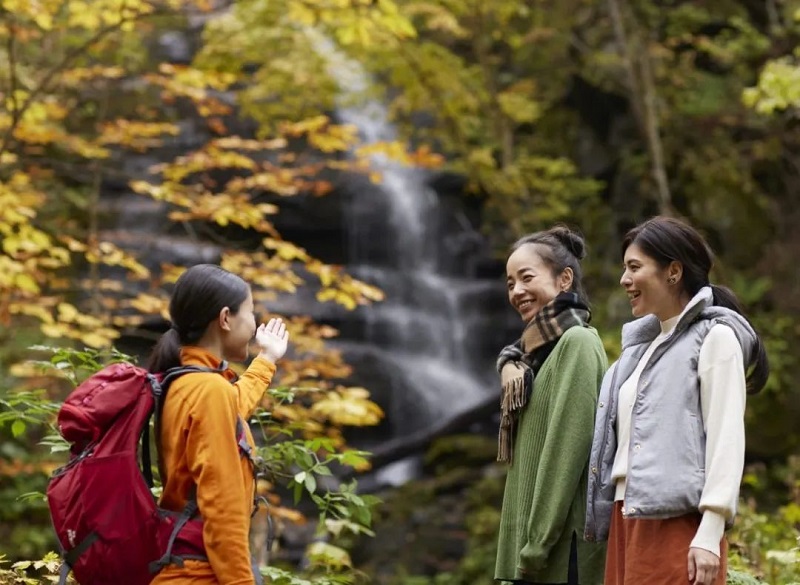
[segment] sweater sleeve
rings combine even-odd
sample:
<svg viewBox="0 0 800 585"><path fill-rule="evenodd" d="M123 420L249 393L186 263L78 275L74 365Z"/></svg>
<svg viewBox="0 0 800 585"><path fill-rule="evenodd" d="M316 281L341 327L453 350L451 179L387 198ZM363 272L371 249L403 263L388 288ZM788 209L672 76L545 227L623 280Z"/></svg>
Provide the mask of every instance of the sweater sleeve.
<svg viewBox="0 0 800 585"><path fill-rule="evenodd" d="M706 477L699 508L703 516L691 546L707 550L719 556L719 547L726 521L732 519L735 514L744 463L745 439L744 418L746 398L746 384L742 350L733 330L725 325L717 324L709 331L701 348L698 365L702 413L706 437L705 467Z"/></svg>
<svg viewBox="0 0 800 585"><path fill-rule="evenodd" d="M587 468L592 441L598 391L607 363L600 341L594 333L576 328L567 332L556 357L556 379L550 391L549 415L542 453L537 473L531 510L527 523L527 542L520 552L519 567L523 572L534 572L543 568L552 548L561 536L572 504Z"/></svg>
<svg viewBox="0 0 800 585"><path fill-rule="evenodd" d="M235 436L235 429L237 412L235 396L230 384L218 376L198 376L197 387L192 390L196 397L190 416L191 420L187 430L186 457L190 472L197 488L197 500L200 513L203 519L203 539L209 561L220 585L253 585L254 579L250 563L249 542L250 498L242 481L242 469Z"/></svg>
<svg viewBox="0 0 800 585"><path fill-rule="evenodd" d="M238 413L244 420L248 420L255 409L258 405L271 381L276 370L276 366L268 360L262 357L256 357L250 365L233 386L236 394Z"/></svg>

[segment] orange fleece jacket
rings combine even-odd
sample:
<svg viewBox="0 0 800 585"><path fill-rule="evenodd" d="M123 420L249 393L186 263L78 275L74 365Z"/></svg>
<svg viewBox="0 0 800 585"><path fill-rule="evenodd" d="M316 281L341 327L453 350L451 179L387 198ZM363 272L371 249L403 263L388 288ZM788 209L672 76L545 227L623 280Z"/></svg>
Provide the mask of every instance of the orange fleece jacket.
<svg viewBox="0 0 800 585"><path fill-rule="evenodd" d="M263 358L256 358L236 383L230 384L235 375L230 369L223 375L212 373L191 373L178 378L169 388L163 411L161 425L162 459L167 477L160 505L169 510L182 511L192 483L196 484L199 510L204 522L203 536L208 562L186 561L183 569L172 564L160 572L151 585L186 585L190 584L254 585L249 547L249 532L254 492L254 484L251 463L239 453L236 437L236 423L237 415L247 420L261 399L275 372L275 365ZM184 347L181 351L181 364L217 368L221 360L200 347ZM246 425L247 441L254 447L252 435Z"/></svg>

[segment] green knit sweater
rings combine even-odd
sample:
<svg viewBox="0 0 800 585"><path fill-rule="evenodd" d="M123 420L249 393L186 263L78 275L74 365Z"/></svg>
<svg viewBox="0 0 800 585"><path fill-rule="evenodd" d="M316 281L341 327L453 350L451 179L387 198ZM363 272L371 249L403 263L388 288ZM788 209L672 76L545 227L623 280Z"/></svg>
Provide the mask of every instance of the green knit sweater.
<svg viewBox="0 0 800 585"><path fill-rule="evenodd" d="M564 333L536 376L532 396L517 422L512 462L507 475L500 525L495 579L503 581L520 581L538 583L566 583L573 533L577 540L578 573L580 585L602 585L605 559L605 545L586 543L583 539L588 481L588 466L598 393L607 362L601 340L593 328L572 327Z"/></svg>

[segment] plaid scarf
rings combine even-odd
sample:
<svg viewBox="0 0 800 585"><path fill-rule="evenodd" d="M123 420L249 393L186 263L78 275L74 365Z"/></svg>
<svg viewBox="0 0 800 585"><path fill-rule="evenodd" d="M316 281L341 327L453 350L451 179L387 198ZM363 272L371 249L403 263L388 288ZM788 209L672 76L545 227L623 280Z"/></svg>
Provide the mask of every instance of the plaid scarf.
<svg viewBox="0 0 800 585"><path fill-rule="evenodd" d="M577 294L572 292L562 292L546 305L528 322L519 340L501 351L497 361L497 369L500 374L502 383L501 402L502 417L499 432L497 460L511 463L514 426L516 420L532 394L534 378L564 332L574 326L588 326L591 316L588 306L581 302Z"/></svg>

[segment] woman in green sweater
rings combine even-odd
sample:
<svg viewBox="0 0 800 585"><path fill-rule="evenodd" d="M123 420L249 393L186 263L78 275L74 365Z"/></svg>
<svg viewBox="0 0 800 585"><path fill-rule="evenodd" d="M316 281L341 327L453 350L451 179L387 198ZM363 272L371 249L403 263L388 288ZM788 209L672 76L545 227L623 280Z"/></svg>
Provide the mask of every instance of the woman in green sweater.
<svg viewBox="0 0 800 585"><path fill-rule="evenodd" d="M502 351L497 363L502 382L501 418L498 459L509 464L502 509L495 576L495 580L531 584L601 585L603 581L605 546L583 542L589 458L598 392L607 363L602 343L595 329L589 327L590 313L581 280L580 260L586 255L582 236L562 226L523 237L514 245L507 261L507 284L509 301L522 317L525 327L519 340Z"/></svg>

